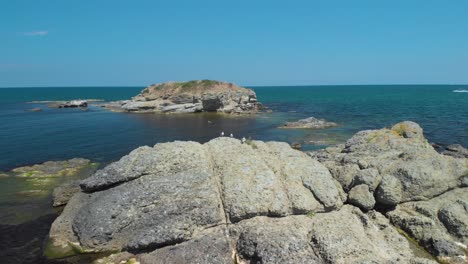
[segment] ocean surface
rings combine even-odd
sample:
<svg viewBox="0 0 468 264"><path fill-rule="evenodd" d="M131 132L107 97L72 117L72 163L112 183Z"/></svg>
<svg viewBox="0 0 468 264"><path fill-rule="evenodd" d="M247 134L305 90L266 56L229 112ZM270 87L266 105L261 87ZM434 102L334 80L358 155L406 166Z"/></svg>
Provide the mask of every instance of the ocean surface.
<svg viewBox="0 0 468 264"><path fill-rule="evenodd" d="M301 143L304 150L312 150L343 142L359 130L389 127L395 123L405 120L415 121L422 126L426 137L432 142L444 145L458 143L468 148L468 92L468 85L356 85L354 86L305 86L249 87L256 91L258 99L274 112L251 116L229 117L213 114L148 114L116 113L108 111L96 105L91 105L87 111L76 109L50 109L44 104L29 103L33 101L52 100L87 99L118 100L127 99L139 93L145 87L79 87L33 88L0 88L0 171L7 171L15 167L52 160L61 160L77 157L85 158L104 164L117 160L137 147L175 140L190 140L205 142L219 135L221 131L239 138L243 137L262 140L274 140ZM277 128L287 121L291 121L311 116L339 123L338 127L324 130L284 129ZM0 178L0 193L7 192L13 184L8 180ZM12 200L8 197L0 197L0 211L3 202ZM27 110L38 107L42 108L42 112L31 112Z"/></svg>

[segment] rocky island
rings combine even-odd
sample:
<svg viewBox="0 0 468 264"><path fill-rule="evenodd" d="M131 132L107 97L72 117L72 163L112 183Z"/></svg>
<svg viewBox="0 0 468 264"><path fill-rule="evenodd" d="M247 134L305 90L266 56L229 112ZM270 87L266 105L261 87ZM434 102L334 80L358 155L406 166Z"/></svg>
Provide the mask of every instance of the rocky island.
<svg viewBox="0 0 468 264"><path fill-rule="evenodd" d="M222 136L205 143L178 141L137 148L128 155L100 170L80 183L81 190L72 197L61 214L52 225L45 253L49 258L66 260L73 256L95 256L95 263L355 263L466 263L468 238L468 159L438 154L425 139L421 128L414 122L402 122L389 129L360 131L344 144L307 154L293 149L285 142L244 141Z"/></svg>
<svg viewBox="0 0 468 264"><path fill-rule="evenodd" d="M102 105L110 110L124 112L149 112L172 113L220 112L223 113L236 114L255 113L262 109L262 105L257 100L256 94L253 90L241 87L231 83L209 80L195 80L197 81L179 82L169 82L158 84L154 84L147 87L139 94L134 97L130 100L112 102Z"/></svg>

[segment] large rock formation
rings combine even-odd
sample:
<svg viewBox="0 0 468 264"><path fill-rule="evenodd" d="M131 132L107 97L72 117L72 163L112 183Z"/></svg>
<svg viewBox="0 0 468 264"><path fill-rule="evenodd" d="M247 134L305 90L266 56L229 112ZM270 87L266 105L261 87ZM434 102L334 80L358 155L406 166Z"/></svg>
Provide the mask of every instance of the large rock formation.
<svg viewBox="0 0 468 264"><path fill-rule="evenodd" d="M405 231L441 261L445 263L466 263L467 259L468 209L468 185L468 159L461 157L455 158L437 153L424 137L422 129L415 123L407 121L394 125L391 129L369 130L359 132L344 144L309 154L328 168L333 176L348 194L348 202L355 205L364 210L368 210L374 207L386 210L391 222Z"/></svg>
<svg viewBox="0 0 468 264"><path fill-rule="evenodd" d="M467 255L468 212L467 195L468 160L438 154L426 141L419 126L412 122L402 122L389 129L360 131L345 144L313 153L309 155L293 149L287 143L254 141L242 142L234 138L220 137L203 144L179 141L138 148L128 155L100 170L80 183L81 191L73 196L58 219L53 223L45 254L52 258L61 258L88 253L99 253L107 255L94 263L413 263L436 263L434 256L445 263L466 263Z"/></svg>
<svg viewBox="0 0 468 264"><path fill-rule="evenodd" d="M254 141L243 143L236 139L224 137L214 139L204 144L180 141L158 144L153 147L140 147L81 182L82 191L74 195L59 218L52 225L46 256L58 258L93 252L107 253L108 257L100 259L96 263L419 263L436 263L433 258L400 233L390 222L406 231L436 256L449 261L462 259L463 247L466 243L466 199L464 189L460 189L462 176L467 172L467 161L440 155L427 146L421 130L415 123L404 122L391 129L360 132L345 145L314 153L326 166L302 152L292 149L287 143ZM381 213L375 210L374 206L398 205L394 210L414 210L408 201L431 200L451 201L434 203L434 213L427 213L425 217L434 218L433 239L426 243L427 238L415 221L405 221L405 213L388 212L391 222ZM454 201L444 199L443 192L453 192ZM433 247L435 239L445 244ZM351 181L346 175L352 173Z"/></svg>
<svg viewBox="0 0 468 264"><path fill-rule="evenodd" d="M244 113L254 113L263 107L257 100L255 92L249 89L241 87L231 83L208 80L202 80L200 81L176 82L169 82L158 84L154 84L146 88L139 94L130 100L110 103L104 106L110 109L117 111L140 112L186 113L203 112Z"/></svg>

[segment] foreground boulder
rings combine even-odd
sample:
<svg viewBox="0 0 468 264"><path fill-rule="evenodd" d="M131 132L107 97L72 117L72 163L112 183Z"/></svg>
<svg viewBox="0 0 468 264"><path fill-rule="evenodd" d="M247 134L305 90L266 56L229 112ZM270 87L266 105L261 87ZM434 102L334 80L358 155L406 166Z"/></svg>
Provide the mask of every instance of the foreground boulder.
<svg viewBox="0 0 468 264"><path fill-rule="evenodd" d="M288 122L279 128L296 128L300 129L302 128L321 129L328 128L337 126L337 124L336 123L327 121L323 119L318 119L314 117L311 117L307 118L292 122Z"/></svg>
<svg viewBox="0 0 468 264"><path fill-rule="evenodd" d="M394 125L391 129L369 130L359 132L350 139L345 144L309 154L316 158L330 170L334 178L339 181L344 190L348 191L361 184L366 184L375 197L377 206L392 206L404 202L430 199L454 188L462 186L463 178L468 172L468 159L458 159L437 153L424 137L422 128L418 124L407 121Z"/></svg>
<svg viewBox="0 0 468 264"><path fill-rule="evenodd" d="M444 263L467 263L468 206L468 159L459 156L453 157L437 153L424 137L422 129L416 123L407 121L394 125L391 129L369 130L359 132L344 144L308 154L328 167L333 176L348 194L348 203L355 205L365 211L375 208L384 209L392 223L403 230L440 261Z"/></svg>
<svg viewBox="0 0 468 264"><path fill-rule="evenodd" d="M254 91L231 83L208 80L203 80L199 81L177 82L169 82L158 84L154 84L146 88L139 94L130 100L108 103L103 106L115 111L140 112L184 113L204 112L243 113L255 113L261 109L262 105L258 102Z"/></svg>
<svg viewBox="0 0 468 264"><path fill-rule="evenodd" d="M468 188L459 188L447 192L439 196L428 201L421 201L404 203L399 205L393 210L387 213L392 223L404 230L418 241L422 245L426 248L443 263L466 263L467 259L468 231Z"/></svg>
<svg viewBox="0 0 468 264"><path fill-rule="evenodd" d="M180 141L158 144L153 147L140 147L118 161L111 164L80 183L82 191L73 196L62 213L52 225L45 255L51 258L64 258L69 256L98 252L109 255L94 263L383 263L435 263L433 259L414 246L394 229L385 217L368 206L366 213L351 205L342 205L348 199L339 182L334 179L327 168L304 153L293 149L287 143L254 141L243 143L237 139L220 137L203 144ZM370 192L370 188L363 184L360 189Z"/></svg>

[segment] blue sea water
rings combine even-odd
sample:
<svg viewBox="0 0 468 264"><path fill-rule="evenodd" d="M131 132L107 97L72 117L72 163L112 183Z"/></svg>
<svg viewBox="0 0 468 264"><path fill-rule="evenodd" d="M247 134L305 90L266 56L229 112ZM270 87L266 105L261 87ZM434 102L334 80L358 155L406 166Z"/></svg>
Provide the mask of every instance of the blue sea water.
<svg viewBox="0 0 468 264"><path fill-rule="evenodd" d="M274 111L254 116L228 117L211 114L174 115L118 113L110 112L97 106L91 106L87 112L77 109L49 109L45 104L32 104L31 101L88 98L107 100L127 99L137 94L144 87L65 87L43 88L0 88L0 170L4 171L22 165L52 160L61 160L76 157L81 157L104 163L116 160L138 146L176 140L190 140L205 142L215 137L222 131L228 134L233 133L237 138L242 136L263 140L276 140L301 143L305 149L317 149L331 144L342 143L359 130L387 127L402 120L411 120L419 123L424 129L425 134L429 141L441 144L449 144L458 143L468 147L468 93L457 93L453 90L467 90L468 86L460 85L357 85L353 86L300 86L250 87L256 91L258 99ZM285 122L310 116L322 118L339 123L339 127L323 130L298 130L277 128ZM38 107L43 108L42 112L31 112L27 110Z"/></svg>

